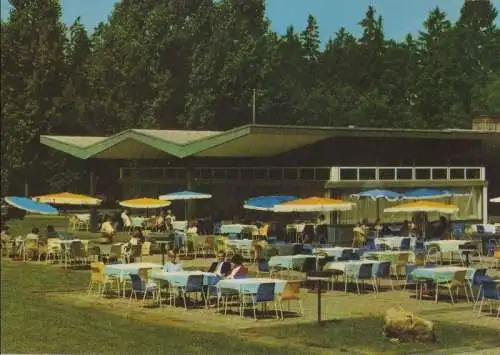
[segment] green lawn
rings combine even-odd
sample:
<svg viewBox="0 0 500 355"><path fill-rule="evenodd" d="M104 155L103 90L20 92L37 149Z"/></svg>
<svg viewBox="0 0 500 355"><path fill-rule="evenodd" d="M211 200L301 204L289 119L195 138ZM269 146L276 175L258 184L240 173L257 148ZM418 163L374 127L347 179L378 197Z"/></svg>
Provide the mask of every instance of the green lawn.
<svg viewBox="0 0 500 355"><path fill-rule="evenodd" d="M132 353L141 354L164 353L193 354L215 354L228 353L251 354L269 353L278 354L299 354L303 352L290 348L246 341L234 336L225 335L217 336L207 332L192 331L181 328L141 323L129 318L110 315L91 308L77 308L70 304L58 303L46 297L47 293L73 291L84 288L88 279L88 272L66 272L56 267L2 261L2 311L1 353L81 353L122 354Z"/></svg>
<svg viewBox="0 0 500 355"><path fill-rule="evenodd" d="M139 354L162 353L197 354L334 354L338 353L361 354L406 354L427 353L433 350L472 346L491 348L500 345L499 328L474 327L452 322L450 318L438 322L438 342L431 344L393 344L381 334L382 317L375 316L344 315L338 320L319 326L314 323L295 323L291 321L254 322L250 320L239 320L245 323L244 328L218 324L222 316L191 310L179 320L165 309L152 310L137 318L130 317L133 307L119 306L112 315L106 307L96 305L92 298L84 296L85 303L74 303L74 296L85 291L89 277L89 271L65 270L57 266L18 262L3 259L1 274L1 353L89 353L112 354L135 353ZM33 222L54 224L54 218L10 221L12 230L22 231L30 228ZM369 309L366 304L357 305L358 300L368 300L357 296L348 296L342 304L345 309ZM214 324L208 330L196 322L196 317L214 317L207 324ZM148 313L163 321L158 323L147 318ZM309 311L314 311L315 305L309 300ZM438 315L422 314L437 320ZM438 308L442 311L449 308Z"/></svg>

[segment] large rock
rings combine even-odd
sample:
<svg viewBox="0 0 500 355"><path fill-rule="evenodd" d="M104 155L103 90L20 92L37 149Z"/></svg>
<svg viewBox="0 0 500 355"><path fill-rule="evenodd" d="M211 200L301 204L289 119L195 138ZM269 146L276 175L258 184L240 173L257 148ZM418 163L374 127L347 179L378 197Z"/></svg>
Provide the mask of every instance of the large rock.
<svg viewBox="0 0 500 355"><path fill-rule="evenodd" d="M410 341L423 342L434 341L436 340L434 323L404 310L401 306L395 308L391 308L386 311L384 318L384 332L386 336L392 339L397 339L400 341Z"/></svg>

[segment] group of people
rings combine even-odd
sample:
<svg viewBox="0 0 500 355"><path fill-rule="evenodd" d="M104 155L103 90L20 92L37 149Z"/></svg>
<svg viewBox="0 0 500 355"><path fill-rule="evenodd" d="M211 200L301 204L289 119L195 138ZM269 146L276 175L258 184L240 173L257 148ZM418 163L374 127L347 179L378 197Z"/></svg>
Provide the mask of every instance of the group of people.
<svg viewBox="0 0 500 355"><path fill-rule="evenodd" d="M48 240L52 238L59 238L58 234L55 230L54 226L50 225L47 226L45 232L40 232L40 229L37 227L33 227L30 233L29 233L24 236L19 236L15 237L9 234L9 227L4 225L1 231L1 242L2 250L6 250L11 254L19 254L25 240L34 240L38 246L42 247L48 245ZM8 251L7 246L10 242L12 249Z"/></svg>
<svg viewBox="0 0 500 355"><path fill-rule="evenodd" d="M238 254L235 255L228 261L224 252L217 252L217 260L212 263L208 269L207 272L213 273L224 279L231 279L243 277L248 273L248 268L243 265L244 258ZM167 254L167 262L162 269L166 272L180 272L184 270L178 258L178 253L177 249L170 249Z"/></svg>

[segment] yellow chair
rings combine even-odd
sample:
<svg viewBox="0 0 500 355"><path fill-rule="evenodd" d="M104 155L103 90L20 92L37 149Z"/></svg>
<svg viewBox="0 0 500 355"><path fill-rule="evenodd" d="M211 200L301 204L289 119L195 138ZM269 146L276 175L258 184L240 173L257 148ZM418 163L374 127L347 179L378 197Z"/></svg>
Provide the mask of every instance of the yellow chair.
<svg viewBox="0 0 500 355"><path fill-rule="evenodd" d="M438 303L438 291L441 287L447 289L450 295L452 304L454 304L453 291L455 290L458 297L458 291L460 287L463 287L468 303L469 301L466 279L465 280L467 270L460 270L455 272L451 281L440 282L439 279L436 282L436 289L435 302Z"/></svg>
<svg viewBox="0 0 500 355"><path fill-rule="evenodd" d="M407 252L398 254L396 261L394 264L390 264L393 269L393 273L396 277L397 280L399 280L399 275L401 274L401 270L406 267L407 263L408 265L410 253L405 253Z"/></svg>
<svg viewBox="0 0 500 355"><path fill-rule="evenodd" d="M300 285L301 287L300 281L288 281L285 286L283 291L278 297L278 304L280 311L282 320L284 319L283 314L283 306L282 301L288 301L288 311L290 308L290 301L298 301L300 310L300 313L303 317L304 311L302 301L300 295Z"/></svg>
<svg viewBox="0 0 500 355"><path fill-rule="evenodd" d="M94 262L90 264L91 275L91 279L89 285L88 291L88 295L90 295L95 285L99 286L98 290L96 294L101 296L104 294L107 284L112 285L115 281L117 284L117 291L120 295L120 284L118 279L113 277L108 277L104 274L104 270L105 266L103 262Z"/></svg>

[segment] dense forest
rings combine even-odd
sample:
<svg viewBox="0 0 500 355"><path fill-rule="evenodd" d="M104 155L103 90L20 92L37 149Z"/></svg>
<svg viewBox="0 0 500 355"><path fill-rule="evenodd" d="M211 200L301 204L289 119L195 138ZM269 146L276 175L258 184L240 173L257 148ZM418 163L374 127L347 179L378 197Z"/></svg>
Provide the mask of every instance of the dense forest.
<svg viewBox="0 0 500 355"><path fill-rule="evenodd" d="M320 46L318 26L314 16L304 14L307 25L304 29L289 28L283 35L273 32L266 17L264 0L124 0L116 4L108 20L89 33L78 19L69 27L61 21L61 7L58 0L11 0L11 13L1 24L1 107L2 193L21 193L25 180L41 192L62 190L83 180L84 163L39 146L39 134L82 135L109 135L128 128L193 129L223 130L251 122L253 89L256 94L256 115L258 123L343 126L426 128L458 127L469 129L474 112L500 112L500 30L495 24L497 13L491 1L465 1L457 23L451 23L438 7L429 13L418 36L408 35L403 42L384 37L383 20L371 6L359 18L363 33L358 39L341 27L324 46Z"/></svg>

